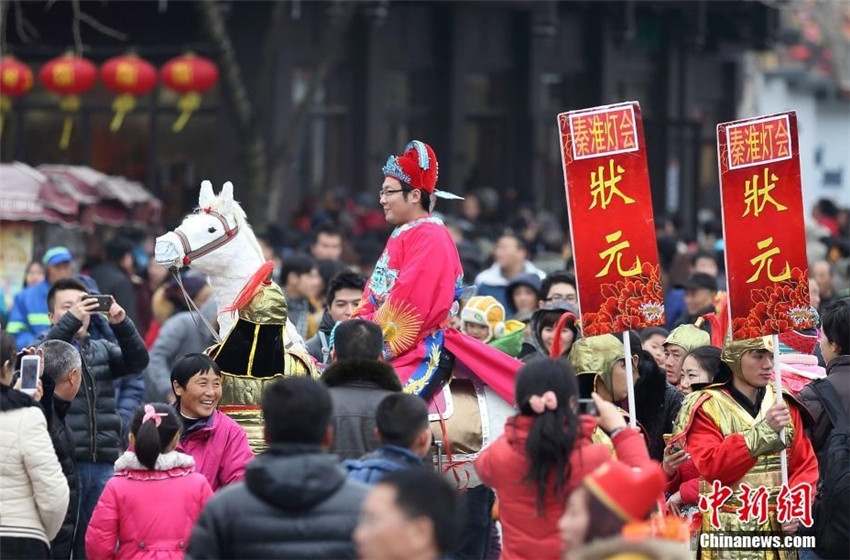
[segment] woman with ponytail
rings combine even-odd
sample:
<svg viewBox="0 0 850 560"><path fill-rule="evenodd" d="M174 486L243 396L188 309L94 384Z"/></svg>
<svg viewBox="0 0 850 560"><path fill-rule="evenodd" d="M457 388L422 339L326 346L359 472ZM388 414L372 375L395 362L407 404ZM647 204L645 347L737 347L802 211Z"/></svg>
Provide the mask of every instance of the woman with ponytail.
<svg viewBox="0 0 850 560"><path fill-rule="evenodd" d="M136 411L131 422L130 444L134 451L126 451L115 463L115 475L107 484L95 508L85 536L86 554L89 559L143 559L155 557L159 560L183 558L192 528L203 507L212 494L209 483L203 475L194 472L195 463L191 456L175 451L182 428L181 420L173 408L164 403L141 405Z"/></svg>
<svg viewBox="0 0 850 560"><path fill-rule="evenodd" d="M482 452L475 463L476 470L483 483L495 490L499 499L499 515L503 531L502 559L533 558L539 559L560 558L564 551L557 527L558 521L565 509L566 495L593 469L611 459L611 453L604 444L591 444L590 437L597 424L609 435L620 460L631 466L645 466L649 459L642 435L636 430L629 428L615 406L593 395L599 416L578 416L578 392L576 378L570 365L563 359L540 358L532 361L519 370L515 384L515 397L518 414L508 419L503 435Z"/></svg>

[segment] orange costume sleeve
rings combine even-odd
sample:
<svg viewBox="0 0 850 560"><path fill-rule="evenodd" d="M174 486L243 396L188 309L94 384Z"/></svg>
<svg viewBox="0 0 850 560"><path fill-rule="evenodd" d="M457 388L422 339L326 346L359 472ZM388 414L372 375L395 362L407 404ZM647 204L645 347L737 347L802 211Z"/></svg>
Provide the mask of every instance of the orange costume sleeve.
<svg viewBox="0 0 850 560"><path fill-rule="evenodd" d="M725 438L711 419L700 408L695 411L692 425L687 433L687 448L702 478L706 480L719 480L724 486L732 485L742 478L755 464L757 459L751 456L743 434L733 434ZM801 482L807 482L814 485L818 478L817 460L810 442L803 431L803 422L799 410L792 403L790 408L792 424L796 427L795 436L788 451L789 483L793 486Z"/></svg>
<svg viewBox="0 0 850 560"><path fill-rule="evenodd" d="M752 457L742 434L733 434L728 437L724 438L720 430L700 407L695 411L693 422L687 435L687 450L690 454L702 478L706 480L718 480L725 486L731 485L741 479L756 463L756 458Z"/></svg>

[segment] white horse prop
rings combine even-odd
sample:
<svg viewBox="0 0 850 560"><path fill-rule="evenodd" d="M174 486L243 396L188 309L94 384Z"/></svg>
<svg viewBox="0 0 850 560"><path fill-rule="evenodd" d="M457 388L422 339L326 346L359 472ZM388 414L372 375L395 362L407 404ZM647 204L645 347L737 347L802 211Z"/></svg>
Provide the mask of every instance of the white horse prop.
<svg viewBox="0 0 850 560"><path fill-rule="evenodd" d="M158 238L155 247L155 258L158 263L172 269L190 266L206 274L213 289L218 311L220 342L206 350L223 371L223 389L219 408L243 426L255 453L265 448L260 401L265 385L282 376L317 375L316 367L306 350L304 342L288 319L286 301L279 286L270 281L271 263L266 263L259 245L238 203L234 201L232 183L225 183L219 196L215 196L210 181L204 181L201 186L198 211L186 217L177 229Z"/></svg>
<svg viewBox="0 0 850 560"><path fill-rule="evenodd" d="M232 182L225 182L219 196L215 195L210 181L203 181L200 190L198 211L187 216L177 229L158 238L155 245L155 261L166 268L189 266L207 275L212 287L218 311L219 334L223 340L230 331L235 320L232 312L223 311L234 302L242 289L251 277L265 262L262 251L239 203L234 200ZM291 322L287 320L286 328L287 348L303 352L307 351L303 340Z"/></svg>

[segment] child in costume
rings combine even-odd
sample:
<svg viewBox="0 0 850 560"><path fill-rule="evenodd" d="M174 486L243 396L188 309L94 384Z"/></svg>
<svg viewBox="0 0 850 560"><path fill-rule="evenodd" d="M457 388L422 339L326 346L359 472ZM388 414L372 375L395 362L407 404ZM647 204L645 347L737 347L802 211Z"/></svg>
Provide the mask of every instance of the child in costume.
<svg viewBox="0 0 850 560"><path fill-rule="evenodd" d="M115 462L115 475L106 485L94 510L85 538L87 557L93 560L107 558L136 559L146 558L169 559L183 559L194 522L213 493L205 476L195 472L195 463L191 456L175 451L183 426L175 410L168 405L159 403L142 405L137 409L131 422L130 444L136 451L127 451Z"/></svg>
<svg viewBox="0 0 850 560"><path fill-rule="evenodd" d="M492 296L473 296L468 302L461 312L461 330L468 335L500 350L513 357L518 357L522 347L523 333L525 325L521 321L511 320L505 321L506 316L505 309L499 301Z"/></svg>

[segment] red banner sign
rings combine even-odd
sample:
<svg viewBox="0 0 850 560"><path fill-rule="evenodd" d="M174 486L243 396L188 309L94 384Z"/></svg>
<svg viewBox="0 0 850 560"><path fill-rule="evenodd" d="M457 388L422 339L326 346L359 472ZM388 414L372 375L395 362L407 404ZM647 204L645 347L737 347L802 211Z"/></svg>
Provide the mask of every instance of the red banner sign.
<svg viewBox="0 0 850 560"><path fill-rule="evenodd" d="M734 340L745 339L782 333L793 329L813 327L814 318L810 307L796 113L791 112L717 124L718 151L730 319Z"/></svg>
<svg viewBox="0 0 850 560"><path fill-rule="evenodd" d="M558 116L566 190L583 333L586 337L664 324L664 310L643 130L639 103L632 102L564 113Z"/></svg>

